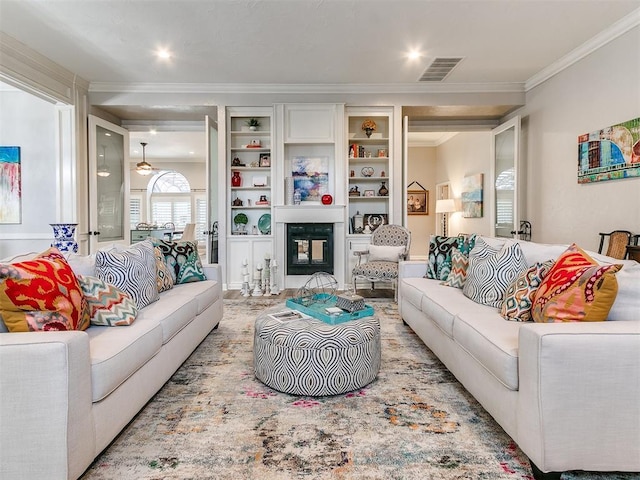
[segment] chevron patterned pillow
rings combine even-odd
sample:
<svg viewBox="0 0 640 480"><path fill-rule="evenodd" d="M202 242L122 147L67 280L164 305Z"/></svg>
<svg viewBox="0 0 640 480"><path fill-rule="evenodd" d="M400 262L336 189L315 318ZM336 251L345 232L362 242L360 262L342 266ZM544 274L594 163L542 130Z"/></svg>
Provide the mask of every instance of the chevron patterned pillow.
<svg viewBox="0 0 640 480"><path fill-rule="evenodd" d="M78 278L81 288L89 306L91 317L91 324L98 326L124 326L131 325L134 321L138 313L138 309L135 303L129 294L112 285L108 284L96 277L79 275Z"/></svg>
<svg viewBox="0 0 640 480"><path fill-rule="evenodd" d="M451 255L451 270L445 282L441 282L443 285L462 289L466 280L467 273L469 262L468 256L461 252L460 250L454 249Z"/></svg>
<svg viewBox="0 0 640 480"><path fill-rule="evenodd" d="M519 243L508 243L499 251L491 248L484 240L479 239L470 254L466 280L463 289L463 294L477 303L498 308L502 305L503 299L508 288L519 273L528 267Z"/></svg>

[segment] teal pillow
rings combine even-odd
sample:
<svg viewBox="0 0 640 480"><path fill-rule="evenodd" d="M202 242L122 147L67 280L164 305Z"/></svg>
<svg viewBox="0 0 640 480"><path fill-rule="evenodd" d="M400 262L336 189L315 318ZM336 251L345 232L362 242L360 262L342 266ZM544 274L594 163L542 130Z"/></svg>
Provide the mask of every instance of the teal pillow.
<svg viewBox="0 0 640 480"><path fill-rule="evenodd" d="M175 284L180 284L207 280L197 249L197 243L190 241L177 241L173 242L155 238L152 238L153 245L159 247L165 260L165 263L169 270Z"/></svg>
<svg viewBox="0 0 640 480"><path fill-rule="evenodd" d="M464 236L448 237L432 235L430 239L429 252L427 271L424 278L435 279L442 281L446 281L451 271L452 265L452 252L455 248L467 257L475 244L476 234L467 237Z"/></svg>

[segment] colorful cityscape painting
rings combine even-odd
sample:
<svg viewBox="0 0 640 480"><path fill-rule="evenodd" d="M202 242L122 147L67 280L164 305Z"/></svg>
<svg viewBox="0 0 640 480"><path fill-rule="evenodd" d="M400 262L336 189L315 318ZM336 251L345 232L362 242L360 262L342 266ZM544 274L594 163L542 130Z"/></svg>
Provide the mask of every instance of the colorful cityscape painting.
<svg viewBox="0 0 640 480"><path fill-rule="evenodd" d="M0 224L17 224L21 223L21 170L20 147L14 146L0 146Z"/></svg>
<svg viewBox="0 0 640 480"><path fill-rule="evenodd" d="M640 177L640 117L590 133L578 136L578 183L589 183L635 177Z"/></svg>

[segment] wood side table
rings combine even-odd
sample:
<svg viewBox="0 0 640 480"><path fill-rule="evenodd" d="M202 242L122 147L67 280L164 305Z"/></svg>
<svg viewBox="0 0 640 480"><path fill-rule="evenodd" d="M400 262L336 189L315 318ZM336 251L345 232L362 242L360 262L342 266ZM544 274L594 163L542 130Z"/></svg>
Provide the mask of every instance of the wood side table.
<svg viewBox="0 0 640 480"><path fill-rule="evenodd" d="M640 262L640 245L629 245L626 247L627 253L628 260L629 259L634 260L638 262Z"/></svg>

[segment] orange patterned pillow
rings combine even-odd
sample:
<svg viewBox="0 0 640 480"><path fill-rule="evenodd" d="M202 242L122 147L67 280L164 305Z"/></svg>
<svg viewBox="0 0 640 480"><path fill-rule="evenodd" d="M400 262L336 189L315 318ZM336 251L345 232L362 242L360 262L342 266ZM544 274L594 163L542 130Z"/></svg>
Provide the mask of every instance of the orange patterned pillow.
<svg viewBox="0 0 640 480"><path fill-rule="evenodd" d="M49 330L63 331L68 330L85 330L89 325L90 315L88 305L72 269L64 258L56 248L51 248L32 260L10 264L0 264L0 317L10 332L44 331Z"/></svg>
<svg viewBox="0 0 640 480"><path fill-rule="evenodd" d="M538 322L605 321L616 297L618 287L615 273L623 267L619 264L600 266L576 245L572 244L558 259L540 285L535 295L532 311L533 321Z"/></svg>

